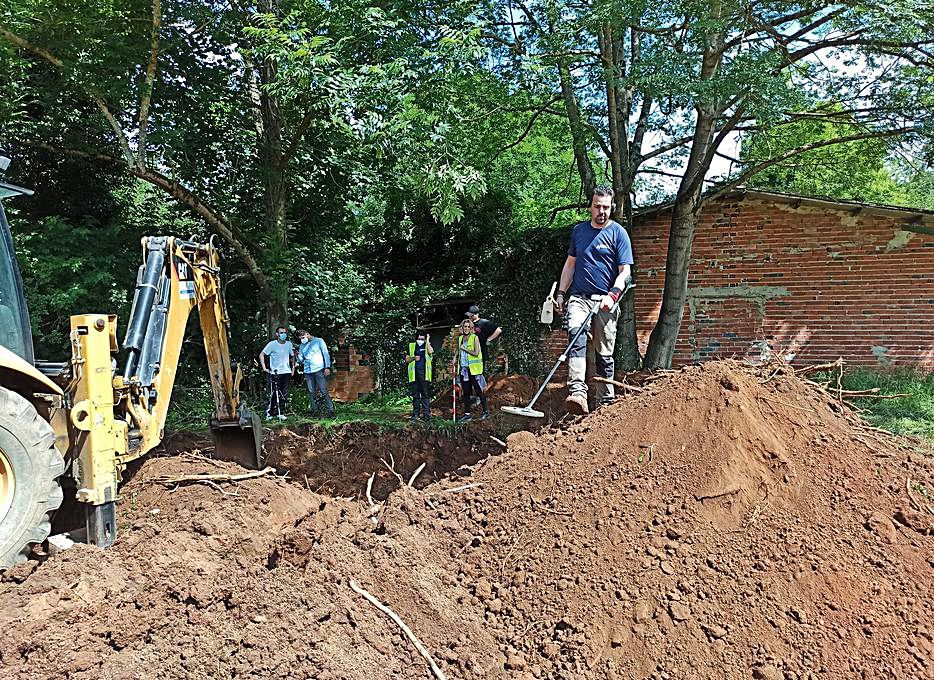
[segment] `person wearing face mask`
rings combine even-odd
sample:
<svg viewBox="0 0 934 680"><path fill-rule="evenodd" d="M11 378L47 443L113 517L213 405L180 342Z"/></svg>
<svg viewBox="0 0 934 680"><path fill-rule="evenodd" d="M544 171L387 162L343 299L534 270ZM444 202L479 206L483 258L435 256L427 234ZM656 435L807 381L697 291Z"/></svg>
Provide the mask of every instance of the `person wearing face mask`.
<svg viewBox="0 0 934 680"><path fill-rule="evenodd" d="M327 381L331 371L331 359L326 345L322 338L313 336L310 332L303 330L298 333L301 342L298 352L299 358L302 362L306 385L308 392L311 415L316 418L319 412L318 399L322 402L324 410L329 418L334 416L334 407L328 392Z"/></svg>
<svg viewBox="0 0 934 680"><path fill-rule="evenodd" d="M274 339L270 340L260 353L259 358L260 365L269 375L269 399L266 411L266 420L270 420L275 415L281 420L286 420L285 415L288 397L288 392L295 369L295 359L294 346L288 339L288 330L283 326L278 326Z"/></svg>
<svg viewBox="0 0 934 680"><path fill-rule="evenodd" d="M405 360L407 365L408 377L413 404L412 414L410 419L414 424L420 416L426 423L430 418L430 387L432 379L432 366L434 350L426 333L422 331L417 331L414 342L409 343L408 353Z"/></svg>
<svg viewBox="0 0 934 680"><path fill-rule="evenodd" d="M463 421L469 421L473 418L471 413L472 395L478 395L482 409L480 420L485 420L490 417L487 402L482 388L483 374L483 364L479 339L474 331L473 321L465 318L460 327L461 333L458 339L457 366L464 405L464 412L458 420Z"/></svg>

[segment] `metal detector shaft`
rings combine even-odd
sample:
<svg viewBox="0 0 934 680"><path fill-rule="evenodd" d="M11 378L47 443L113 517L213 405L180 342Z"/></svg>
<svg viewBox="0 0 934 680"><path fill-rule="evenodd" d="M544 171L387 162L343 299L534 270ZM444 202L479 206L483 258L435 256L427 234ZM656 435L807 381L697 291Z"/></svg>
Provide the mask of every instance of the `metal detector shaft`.
<svg viewBox="0 0 934 680"><path fill-rule="evenodd" d="M592 303L590 311L578 330L570 340L566 348L552 368L527 406L522 409L514 409L510 407L510 412L517 413L522 410L531 412L532 408L546 388L552 377L553 377L560 365L568 359L568 353L581 334L589 327L592 318L599 308L601 302L592 300ZM630 278L627 281L624 289L614 305L614 309L630 290L635 287Z"/></svg>
<svg viewBox="0 0 934 680"><path fill-rule="evenodd" d="M582 333L589 327L589 323L599 307L599 302L594 304L581 326L571 339L563 353L560 356L544 380L526 408L531 409L537 401L546 388L551 379L563 362L567 360L567 355L570 349Z"/></svg>

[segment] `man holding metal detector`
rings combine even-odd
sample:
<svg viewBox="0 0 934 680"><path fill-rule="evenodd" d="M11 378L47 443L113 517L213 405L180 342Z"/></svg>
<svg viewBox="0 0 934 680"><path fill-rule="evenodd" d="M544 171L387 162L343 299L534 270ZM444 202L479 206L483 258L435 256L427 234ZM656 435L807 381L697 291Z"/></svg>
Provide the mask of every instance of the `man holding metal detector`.
<svg viewBox="0 0 934 680"><path fill-rule="evenodd" d="M593 339L597 375L610 379L614 378L614 349L620 313L618 302L631 284L632 251L630 238L625 229L610 217L615 210L614 193L610 187L600 186L595 189L589 205L591 221L578 223L572 231L568 253L554 300L555 309L559 315L567 313L570 343L567 352L569 374L566 407L573 414L582 415L588 413L586 374L587 326ZM614 398L613 385L597 383L596 403L601 406Z"/></svg>

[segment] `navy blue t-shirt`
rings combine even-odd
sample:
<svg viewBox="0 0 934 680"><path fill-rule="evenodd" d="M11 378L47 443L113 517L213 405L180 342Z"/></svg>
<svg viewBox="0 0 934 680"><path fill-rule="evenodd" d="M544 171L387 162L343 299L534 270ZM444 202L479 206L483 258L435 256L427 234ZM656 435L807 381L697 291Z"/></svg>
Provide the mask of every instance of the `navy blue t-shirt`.
<svg viewBox="0 0 934 680"><path fill-rule="evenodd" d="M415 361L415 375L417 379L424 380L426 375L426 353L427 347L423 344L420 348L416 343L414 356L419 360Z"/></svg>
<svg viewBox="0 0 934 680"><path fill-rule="evenodd" d="M630 239L627 232L619 223L612 221L603 229L595 229L589 221L576 224L572 231L568 255L576 258L575 267L570 293L586 296L608 293L619 273L619 266L633 264L633 259Z"/></svg>

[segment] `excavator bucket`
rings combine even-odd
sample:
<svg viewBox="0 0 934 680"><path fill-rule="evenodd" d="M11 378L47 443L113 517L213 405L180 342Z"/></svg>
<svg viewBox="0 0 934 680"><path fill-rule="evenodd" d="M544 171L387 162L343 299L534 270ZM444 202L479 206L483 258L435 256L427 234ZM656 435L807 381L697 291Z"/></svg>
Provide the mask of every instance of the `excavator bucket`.
<svg viewBox="0 0 934 680"><path fill-rule="evenodd" d="M239 412L239 418L235 420L223 421L212 418L210 424L215 443L215 458L236 463L248 469L263 469L262 444L263 430L259 416L250 409L241 408Z"/></svg>

